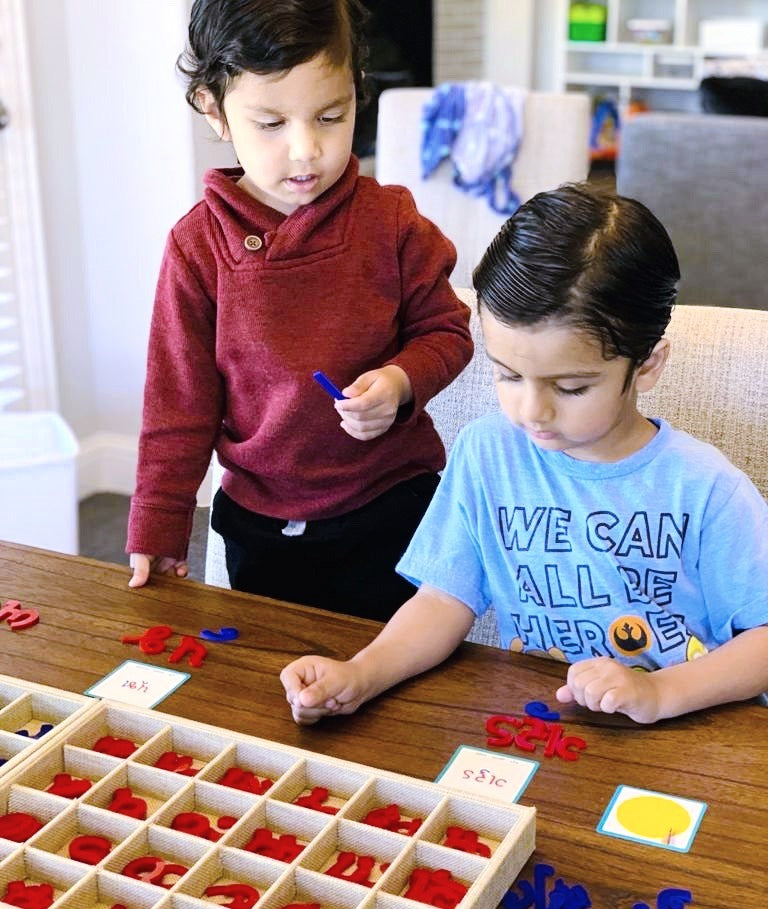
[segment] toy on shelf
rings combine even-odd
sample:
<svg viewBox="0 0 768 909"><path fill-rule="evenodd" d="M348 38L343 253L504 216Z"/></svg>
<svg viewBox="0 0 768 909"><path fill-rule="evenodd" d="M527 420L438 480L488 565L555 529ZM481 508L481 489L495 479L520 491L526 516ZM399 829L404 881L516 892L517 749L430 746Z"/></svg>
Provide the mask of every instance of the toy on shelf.
<svg viewBox="0 0 768 909"><path fill-rule="evenodd" d="M569 11L569 17L568 21L569 27L568 35L570 41L589 41L600 42L605 41L606 35L607 10L604 4L592 2L572 2Z"/></svg>
<svg viewBox="0 0 768 909"><path fill-rule="evenodd" d="M590 156L592 161L611 161L615 160L617 150L620 126L620 117L617 103L612 98L604 97L597 101L594 109L590 134Z"/></svg>

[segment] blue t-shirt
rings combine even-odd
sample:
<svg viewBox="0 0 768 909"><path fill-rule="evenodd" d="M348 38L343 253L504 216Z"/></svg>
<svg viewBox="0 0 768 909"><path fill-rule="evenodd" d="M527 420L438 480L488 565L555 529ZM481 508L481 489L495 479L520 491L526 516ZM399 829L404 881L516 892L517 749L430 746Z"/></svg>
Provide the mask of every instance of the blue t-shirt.
<svg viewBox="0 0 768 909"><path fill-rule="evenodd" d="M545 654L570 662L601 655L614 657L633 667L654 669L691 659L731 639L736 632L768 623L768 505L748 478L713 447L657 419L658 432L646 446L621 461L608 463L576 460L564 453L541 450L500 412L469 423L459 435L434 498L397 570L416 585L427 583L463 601L477 615L495 606L503 647Z"/></svg>

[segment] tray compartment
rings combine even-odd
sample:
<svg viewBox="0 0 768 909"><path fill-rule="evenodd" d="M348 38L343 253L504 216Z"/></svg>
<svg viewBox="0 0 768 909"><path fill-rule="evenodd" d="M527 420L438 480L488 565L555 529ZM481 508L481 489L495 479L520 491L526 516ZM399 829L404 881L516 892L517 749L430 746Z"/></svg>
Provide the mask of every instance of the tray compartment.
<svg viewBox="0 0 768 909"><path fill-rule="evenodd" d="M252 888L259 894L256 902L260 903L266 893L285 872L285 865L235 849L221 848L208 855L185 880L178 892L202 901L210 909L212 905L225 905L238 895L236 891L244 886ZM221 888L233 885L236 892L230 895L223 893L205 893L210 888Z"/></svg>
<svg viewBox="0 0 768 909"><path fill-rule="evenodd" d="M175 726L163 728L134 758L137 762L186 777L207 778L206 769L208 764L226 749L230 740L222 735L206 735L192 727Z"/></svg>
<svg viewBox="0 0 768 909"><path fill-rule="evenodd" d="M254 841L259 837L261 831L266 830L271 833L274 841L270 846L270 852L279 851L281 844L277 838L286 838L286 845L292 848L294 843L302 847L298 854L290 857L278 858L271 855L265 855L269 860L289 864L299 859L322 830L332 822L327 815L273 800L264 800L257 805L247 818L235 829L227 840L227 846L263 856L263 852L253 850L259 848Z"/></svg>
<svg viewBox="0 0 768 909"><path fill-rule="evenodd" d="M166 804L155 820L156 824L170 828L187 835L194 835L205 838L211 842L218 842L227 838L235 827L254 807L261 798L252 794L202 781L191 783ZM193 818L179 818L180 815L197 815ZM178 822L182 826L175 826Z"/></svg>
<svg viewBox="0 0 768 909"><path fill-rule="evenodd" d="M61 723L82 708L82 704L70 698L48 692L34 691L25 693L0 711L0 728L23 737L38 740L53 731ZM52 727L41 735L41 729L44 725Z"/></svg>
<svg viewBox="0 0 768 909"><path fill-rule="evenodd" d="M99 871L87 877L65 894L57 904L56 909L112 909L113 906L122 905L132 909L170 909L170 898L163 890L147 886L123 876L103 871Z"/></svg>
<svg viewBox="0 0 768 909"><path fill-rule="evenodd" d="M292 904L320 904L321 909L366 909L373 906L370 889L359 885L341 881L332 877L297 867L282 877L268 893L264 895L258 909L279 909Z"/></svg>
<svg viewBox="0 0 768 909"><path fill-rule="evenodd" d="M61 815L62 811L68 811L70 806L57 797L34 790L12 785L0 788L0 818L13 814L27 814L42 825L41 829L21 842L34 843L41 834L43 829L53 820ZM0 842L8 842L16 844L20 841L6 837L1 837Z"/></svg>
<svg viewBox="0 0 768 909"><path fill-rule="evenodd" d="M95 808L78 804L57 816L34 840L34 847L86 865L101 865L114 850L134 833L138 828L136 821L119 814L107 813ZM93 837L109 842L108 851L101 858L97 858L98 850L86 849L83 858L79 859L70 849L74 840L82 837Z"/></svg>
<svg viewBox="0 0 768 909"><path fill-rule="evenodd" d="M92 751L99 741L105 739L113 739L131 743L135 748L128 757L137 758L146 744L165 730L168 726L159 718L144 714L134 714L129 710L113 705L108 702L95 702L102 708L95 711L91 716L69 739L70 744ZM127 756L121 755L109 755L114 761L123 760Z"/></svg>
<svg viewBox="0 0 768 909"><path fill-rule="evenodd" d="M389 868L403 853L411 848L410 842L407 838L395 833L348 821L340 820L334 822L322 835L314 845L312 850L301 860L300 866L344 882L357 883L366 887L373 887L381 880Z"/></svg>
<svg viewBox="0 0 768 909"><path fill-rule="evenodd" d="M429 819L420 832L420 838L447 847L461 849L462 844L470 854L483 855L483 850L473 854L472 847L473 834L477 834L477 843L485 846L490 853L489 858L499 847L510 830L514 828L523 815L513 807L500 806L495 808L477 804L452 796L445 799ZM458 834L449 832L452 827L470 835ZM457 845L451 846L454 841Z"/></svg>
<svg viewBox="0 0 768 909"><path fill-rule="evenodd" d="M205 779L228 788L234 788L250 792L257 795L269 793L271 789L297 763L298 757L277 748L246 742L236 742L230 744L207 768Z"/></svg>
<svg viewBox="0 0 768 909"><path fill-rule="evenodd" d="M83 865L30 847L20 847L10 856L0 863L0 904L11 882L20 881L29 886L47 885L52 888L54 899L58 899L73 888L83 877ZM86 876L96 873L90 869L86 869Z"/></svg>
<svg viewBox="0 0 768 909"><path fill-rule="evenodd" d="M143 886L170 889L177 888L180 883L208 851L205 841L195 837L182 836L166 828L151 826L140 830L109 855L104 867L109 871L135 880ZM152 857L170 866L164 874L158 865L156 880L149 880L151 862L147 861L140 863L146 866L143 873L148 876L139 878L125 874L126 867L131 863ZM175 865L186 870L180 871L172 870Z"/></svg>
<svg viewBox="0 0 768 909"><path fill-rule="evenodd" d="M177 774L170 774L157 769L125 761L94 786L83 798L83 802L105 811L131 816L142 806L128 800L137 799L143 801L146 806L146 816L137 820L153 820L155 814L190 783L186 778ZM122 805L125 812L116 810Z"/></svg>
<svg viewBox="0 0 768 909"><path fill-rule="evenodd" d="M269 793L270 798L293 804L299 799L315 800L319 807L313 808L307 805L299 805L304 810L314 810L332 816L340 811L354 794L370 780L369 775L336 766L331 763L310 759L298 762ZM320 793L326 793L325 797Z"/></svg>
<svg viewBox="0 0 768 909"><path fill-rule="evenodd" d="M343 813L343 818L367 824L366 818L370 812L375 811L384 822L389 822L391 826L378 829L391 829L405 836L413 836L419 831L429 816L442 802L444 797L442 792L423 788L415 784L410 784L389 779L373 779L362 788L346 807ZM399 822L395 822L395 812L399 817Z"/></svg>
<svg viewBox="0 0 768 909"><path fill-rule="evenodd" d="M14 778L14 783L41 791L46 791L55 786L58 791L50 793L61 800L80 799L92 788L94 784L109 774L114 766L112 759L94 752L80 749L65 743L35 754L33 761L28 761ZM61 786L67 783L59 777L68 778L72 781L85 780L92 784L81 794L63 795Z"/></svg>

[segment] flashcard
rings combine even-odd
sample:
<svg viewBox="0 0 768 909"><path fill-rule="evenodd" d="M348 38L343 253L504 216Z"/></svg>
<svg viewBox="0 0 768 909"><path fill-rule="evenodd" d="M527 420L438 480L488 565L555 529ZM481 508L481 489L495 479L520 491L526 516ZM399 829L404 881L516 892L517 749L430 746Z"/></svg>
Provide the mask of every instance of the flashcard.
<svg viewBox="0 0 768 909"><path fill-rule="evenodd" d="M106 676L89 688L84 693L92 697L107 698L142 707L152 708L190 678L190 674L131 660L127 660Z"/></svg>
<svg viewBox="0 0 768 909"><path fill-rule="evenodd" d="M484 749L461 745L457 748L450 760L437 777L435 782L479 796L509 803L516 803L540 765L538 761L506 755Z"/></svg>
<svg viewBox="0 0 768 909"><path fill-rule="evenodd" d="M616 790L596 829L601 833L679 852L688 852L707 807L706 803L624 785L620 785Z"/></svg>

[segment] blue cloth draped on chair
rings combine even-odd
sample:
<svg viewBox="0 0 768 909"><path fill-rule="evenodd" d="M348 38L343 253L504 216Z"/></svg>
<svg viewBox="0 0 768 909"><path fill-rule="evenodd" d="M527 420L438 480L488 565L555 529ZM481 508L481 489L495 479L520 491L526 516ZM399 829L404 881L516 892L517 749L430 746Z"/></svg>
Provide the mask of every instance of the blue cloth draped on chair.
<svg viewBox="0 0 768 909"><path fill-rule="evenodd" d="M421 150L422 178L427 179L444 159L451 158L454 170L453 183L462 190L487 199L491 208L501 214L512 214L521 202L512 188L512 167L522 136L525 89L505 90L489 82L446 83L438 87L423 108Z"/></svg>

